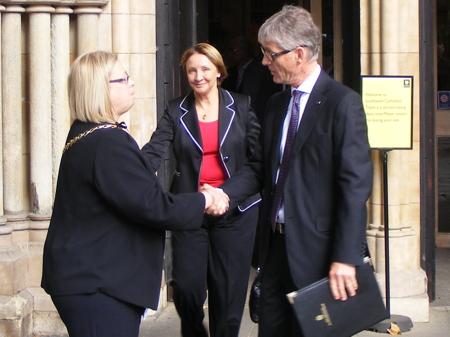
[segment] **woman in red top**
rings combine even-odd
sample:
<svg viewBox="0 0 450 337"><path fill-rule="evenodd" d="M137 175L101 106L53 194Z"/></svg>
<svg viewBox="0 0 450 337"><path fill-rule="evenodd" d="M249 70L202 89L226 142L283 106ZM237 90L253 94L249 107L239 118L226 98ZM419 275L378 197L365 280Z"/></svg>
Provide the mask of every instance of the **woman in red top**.
<svg viewBox="0 0 450 337"><path fill-rule="evenodd" d="M217 188L241 167L251 155L259 134L259 123L250 106L250 97L243 95L229 92L219 87L220 83L227 75L226 68L219 52L212 45L201 43L188 49L181 58L181 65L193 90L189 94L170 101L164 114L150 140L142 149L149 159L155 171L162 165L168 148L172 144L176 165L171 190L175 194L200 190L205 182ZM182 336L209 336L203 324L204 315L203 306L208 292L210 337L237 337L239 330L246 297L258 209L255 205L261 200L257 194L220 218L204 215L201 231L172 232L173 261L172 282L174 303L181 319Z"/></svg>

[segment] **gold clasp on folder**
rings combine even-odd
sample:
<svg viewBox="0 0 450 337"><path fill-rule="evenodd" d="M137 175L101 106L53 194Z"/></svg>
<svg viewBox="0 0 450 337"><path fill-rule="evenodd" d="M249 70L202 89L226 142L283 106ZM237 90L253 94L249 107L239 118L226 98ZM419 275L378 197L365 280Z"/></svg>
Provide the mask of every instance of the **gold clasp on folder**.
<svg viewBox="0 0 450 337"><path fill-rule="evenodd" d="M332 322L325 304L323 302L321 305L321 309L322 315L320 315L316 316L315 320L318 321L325 320L325 321L329 327L330 326L332 325Z"/></svg>

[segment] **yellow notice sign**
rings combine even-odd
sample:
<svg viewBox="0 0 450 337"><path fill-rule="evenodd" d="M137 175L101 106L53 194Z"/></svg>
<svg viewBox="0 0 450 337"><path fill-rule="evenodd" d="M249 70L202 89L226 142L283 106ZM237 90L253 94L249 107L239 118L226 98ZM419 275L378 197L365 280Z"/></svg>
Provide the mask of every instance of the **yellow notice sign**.
<svg viewBox="0 0 450 337"><path fill-rule="evenodd" d="M362 98L367 120L369 144L372 149L412 149L412 96L413 76L362 76Z"/></svg>

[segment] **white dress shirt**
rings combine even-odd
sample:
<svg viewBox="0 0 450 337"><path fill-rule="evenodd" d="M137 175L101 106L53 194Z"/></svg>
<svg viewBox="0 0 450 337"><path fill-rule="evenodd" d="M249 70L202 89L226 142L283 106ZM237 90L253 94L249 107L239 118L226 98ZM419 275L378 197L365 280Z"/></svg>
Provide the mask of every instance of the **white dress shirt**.
<svg viewBox="0 0 450 337"><path fill-rule="evenodd" d="M298 124L299 126L306 106L313 88L317 81L321 71L321 68L318 64L312 74L303 81L298 88L291 87L291 91L298 90L302 92L302 95L300 99L299 119ZM282 135L280 144L280 148L279 165L280 165L282 159L288 130L290 119L292 112L292 106L293 102L291 93L291 97L290 101L285 118L282 131ZM283 223L285 222L284 215L284 202L282 201L278 215L275 222ZM278 168L276 178L277 181L279 173L279 168Z"/></svg>

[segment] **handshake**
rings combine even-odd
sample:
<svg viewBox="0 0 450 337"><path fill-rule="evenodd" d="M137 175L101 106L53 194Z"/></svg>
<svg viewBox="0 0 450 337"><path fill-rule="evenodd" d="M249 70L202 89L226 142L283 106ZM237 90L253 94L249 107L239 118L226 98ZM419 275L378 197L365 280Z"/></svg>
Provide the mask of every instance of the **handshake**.
<svg viewBox="0 0 450 337"><path fill-rule="evenodd" d="M204 184L200 192L205 196L205 213L216 216L222 215L228 210L229 206L229 199L228 195L218 188L215 188L208 184Z"/></svg>

